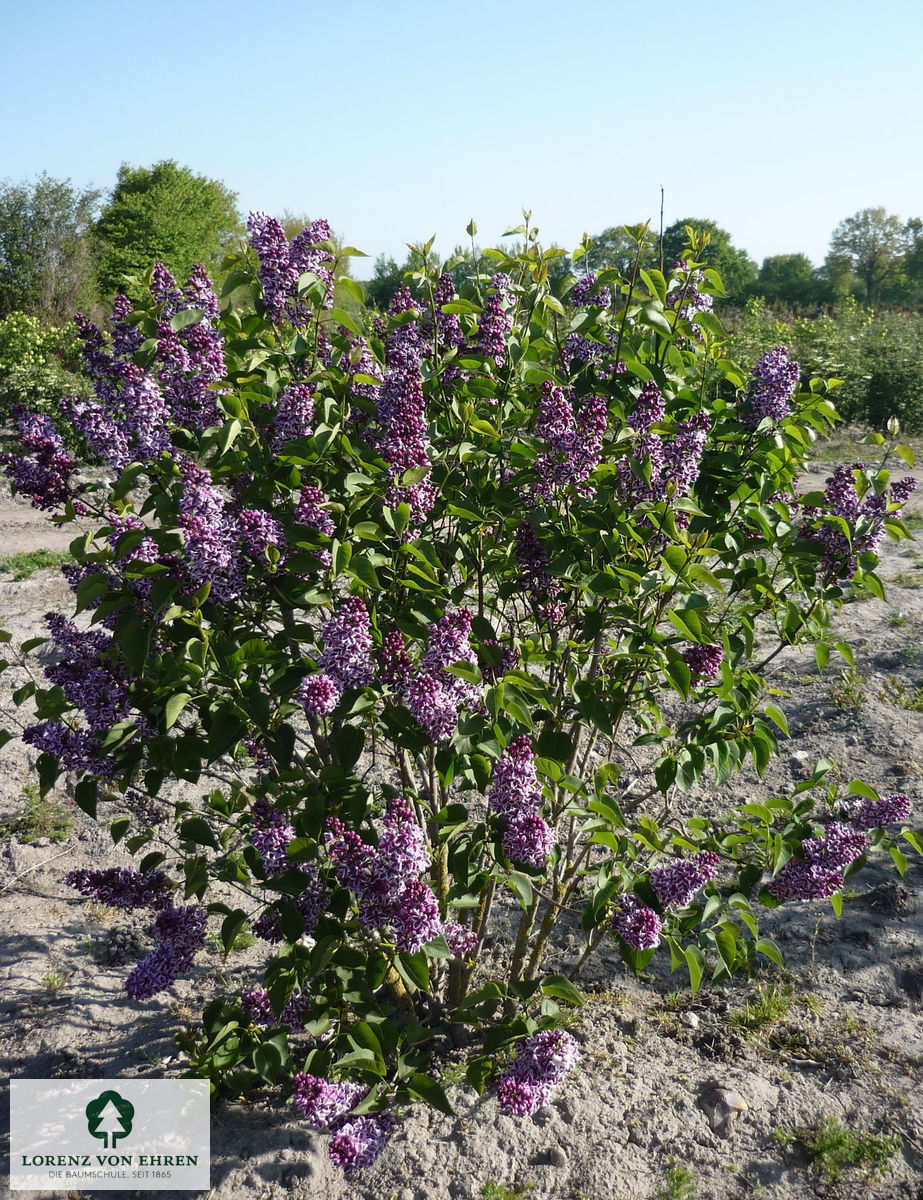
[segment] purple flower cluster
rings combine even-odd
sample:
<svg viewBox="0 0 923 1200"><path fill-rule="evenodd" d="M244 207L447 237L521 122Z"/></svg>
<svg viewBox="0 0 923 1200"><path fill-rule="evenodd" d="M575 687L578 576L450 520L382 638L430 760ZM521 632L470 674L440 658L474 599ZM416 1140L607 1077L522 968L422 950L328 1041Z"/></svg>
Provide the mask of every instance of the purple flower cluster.
<svg viewBox="0 0 923 1200"><path fill-rule="evenodd" d="M354 1117L349 1116L350 1110L368 1094L368 1086L351 1081L333 1082L302 1071L294 1076L294 1106L300 1110L311 1127L334 1134L327 1150L331 1161L348 1172L372 1165L379 1156L395 1126L395 1115L388 1111Z"/></svg>
<svg viewBox="0 0 923 1200"><path fill-rule="evenodd" d="M867 846L867 840L864 833L847 824L834 822L827 829L825 835L802 840L802 848L805 858L790 858L768 886L769 892L779 900L808 900L829 897L843 886L843 868L864 852Z"/></svg>
<svg viewBox="0 0 923 1200"><path fill-rule="evenodd" d="M284 813L272 807L267 800L260 798L254 802L252 810L253 825L250 840L261 856L267 876L274 876L286 868L289 862L286 852L288 845L295 836L295 830Z"/></svg>
<svg viewBox="0 0 923 1200"><path fill-rule="evenodd" d="M339 368L349 376L350 382L349 392L353 397L374 400L378 393L378 386L384 378L381 367L367 341L363 337L349 338L350 350L340 359ZM367 416L364 409L357 407L351 411L351 419L364 422ZM374 383L359 381L354 378L360 374L378 382Z"/></svg>
<svg viewBox="0 0 923 1200"><path fill-rule="evenodd" d="M887 825L905 822L910 816L912 809L911 801L906 795L897 793L877 800L864 798L848 808L850 822L854 828L863 831L882 828Z"/></svg>
<svg viewBox="0 0 923 1200"><path fill-rule="evenodd" d="M32 454L8 453L0 454L0 463L16 492L30 496L33 507L47 510L62 506L70 493L70 477L77 464L65 451L63 443L51 419L43 414L30 413L20 404L12 409L19 428L21 446ZM80 514L88 511L80 501L74 506Z"/></svg>
<svg viewBox="0 0 923 1200"><path fill-rule="evenodd" d="M190 581L194 589L211 582L210 600L219 604L237 597L243 585L245 573L239 546L239 530L230 513L225 500L213 483L209 471L188 460L179 465L184 487L179 506L178 525L184 530L187 566Z"/></svg>
<svg viewBox="0 0 923 1200"><path fill-rule="evenodd" d="M489 799L492 810L509 822L503 840L504 853L512 860L540 870L557 842L556 833L540 816L542 796L538 783L531 742L528 736L524 735L513 740L494 769Z"/></svg>
<svg viewBox="0 0 923 1200"><path fill-rule="evenodd" d="M659 389L653 381L647 381L643 385L634 409L627 419L627 424L632 428L643 434L648 433L653 425L662 421L665 414L665 402Z"/></svg>
<svg viewBox="0 0 923 1200"><path fill-rule="evenodd" d="M673 495L677 497L688 495L700 472L700 462L711 425L711 416L703 410L688 420L679 424L673 439L663 446L663 469L665 482L673 485Z"/></svg>
<svg viewBox="0 0 923 1200"><path fill-rule="evenodd" d="M606 307L611 306L611 293L608 287L601 287L594 293L597 283L597 274L591 271L575 284L571 292L570 300L574 307L578 308L588 304L593 306Z"/></svg>
<svg viewBox="0 0 923 1200"><path fill-rule="evenodd" d="M433 741L445 741L452 737L462 707L474 708L479 702L480 694L477 686L451 673L448 668L458 662L476 666L476 656L469 640L472 616L467 607L448 612L429 627L427 647L417 669L402 687L401 695L402 701Z"/></svg>
<svg viewBox="0 0 923 1200"><path fill-rule="evenodd" d="M201 263L195 265L182 291L162 264L157 264L150 292L162 304L156 358L160 365L157 378L173 422L187 428L205 429L221 420L216 397L221 393L212 386L225 376L224 340L212 324L218 316L219 307L210 278ZM169 320L179 311L202 311L202 318L174 331Z"/></svg>
<svg viewBox="0 0 923 1200"><path fill-rule="evenodd" d="M46 720L25 728L22 735L23 742L56 759L66 770L90 774L99 779L112 780L119 772L118 765L111 756L103 752L99 735L76 731L60 721Z"/></svg>
<svg viewBox="0 0 923 1200"><path fill-rule="evenodd" d="M330 229L326 221L320 219L305 227L290 244L280 221L261 211L251 211L247 223L251 244L259 260L259 278L263 293L263 301L272 320L279 321L285 318L297 327L304 327L311 318L310 308L298 300L298 286L301 275L310 272L323 282L327 292L325 303L332 302L333 271L330 265L333 261L332 253L317 244L330 240Z"/></svg>
<svg viewBox="0 0 923 1200"><path fill-rule="evenodd" d="M281 525L264 510L242 509L236 515L236 521L245 554L252 560L265 562L267 557L266 551L270 545L280 552L280 561L284 558L285 538Z"/></svg>
<svg viewBox="0 0 923 1200"><path fill-rule="evenodd" d="M195 953L205 945L206 914L204 910L191 906L176 908L165 908L159 914L155 923L156 948L133 969L126 980L125 989L130 998L138 1000L146 999L169 987L192 966Z"/></svg>
<svg viewBox="0 0 923 1200"><path fill-rule="evenodd" d="M712 312L713 308L713 296L699 289L704 280L704 274L698 270L689 273L687 264L682 260L677 260L673 265L673 271L683 273L687 277L667 293L666 303L669 308L678 309L680 318L691 323L693 333L697 338L702 332L695 321L696 314Z"/></svg>
<svg viewBox="0 0 923 1200"><path fill-rule="evenodd" d="M684 651L683 659L690 672L691 680L693 686L718 678L720 674L720 666L723 656L722 646L697 644Z"/></svg>
<svg viewBox="0 0 923 1200"><path fill-rule="evenodd" d="M741 420L744 425L755 429L765 418L777 423L791 413L791 400L800 378L799 363L789 359L787 348L778 344L762 358L752 369L753 378L746 393Z"/></svg>
<svg viewBox="0 0 923 1200"><path fill-rule="evenodd" d="M277 404L272 426L272 448L275 453L281 453L288 443L311 435L314 424L314 402L311 388L305 384L292 384L280 394Z"/></svg>
<svg viewBox="0 0 923 1200"><path fill-rule="evenodd" d="M530 524L524 521L519 524L516 534L515 557L520 569L521 586L541 615L551 622L559 621L563 614L563 605L558 598L561 592L561 586L545 569L549 562L548 555Z"/></svg>
<svg viewBox="0 0 923 1200"><path fill-rule="evenodd" d="M610 927L631 948L640 951L656 948L660 942L660 935L666 923L664 919L652 909L643 905L639 899L630 893L620 898L618 912L611 918Z"/></svg>
<svg viewBox="0 0 923 1200"><path fill-rule="evenodd" d="M295 522L313 529L331 538L335 531L335 525L330 515L322 506L326 502L326 498L320 489L312 485L302 487L298 504L294 516Z"/></svg>
<svg viewBox="0 0 923 1200"><path fill-rule="evenodd" d="M504 1072L498 1085L497 1094L501 1110L508 1115L526 1116L532 1114L549 1102L554 1092L576 1065L579 1055L575 1037L563 1030L544 1030L519 1043L517 1058Z"/></svg>
<svg viewBox="0 0 923 1200"><path fill-rule="evenodd" d="M458 922L445 922L443 931L450 949L454 956L462 958L474 952L478 944L478 938L475 931Z"/></svg>
<svg viewBox="0 0 923 1200"><path fill-rule="evenodd" d="M661 410L655 388L649 388L639 415L629 418L629 426L636 421L640 436L635 440L631 457L625 456L618 460L617 469L621 490L628 504L650 500L663 501L671 492L674 497L687 496L700 474L700 463L711 424L710 415L703 411L695 414L687 421L679 423L672 439L665 442L659 434L650 433L651 424ZM684 514L676 512L675 518L678 522Z"/></svg>
<svg viewBox="0 0 923 1200"><path fill-rule="evenodd" d="M57 662L44 668L44 673L51 683L61 688L69 702L81 709L91 732L107 732L113 725L127 716L129 708L128 683L114 658L107 652L110 648L110 638L98 632L83 632L61 614L49 613L45 619L51 631L54 644L61 656Z"/></svg>
<svg viewBox="0 0 923 1200"><path fill-rule="evenodd" d="M484 305L478 327L476 348L477 352L493 359L497 367L502 367L506 353L506 337L512 331L513 317L510 307L512 302L512 281L505 273L498 273L492 277L490 286L491 291Z"/></svg>
<svg viewBox="0 0 923 1200"><path fill-rule="evenodd" d="M596 491L584 482L599 463L607 420L606 401L601 397L591 397L575 416L570 404L562 389L547 381L543 383L536 424L536 435L544 439L548 448L538 455L535 466L538 481L535 487L535 494L545 500L550 500L554 494L572 488L584 495L593 495Z"/></svg>
<svg viewBox="0 0 923 1200"><path fill-rule="evenodd" d="M66 874L64 884L76 889L81 895L97 899L100 903L114 907L133 909L149 908L159 910L173 906L173 884L162 871L156 870L144 873L130 868L81 869Z"/></svg>
<svg viewBox="0 0 923 1200"><path fill-rule="evenodd" d="M478 662L483 678L489 683L494 683L509 671L515 668L519 661L519 652L513 645L504 645L498 640L491 638L486 638L481 641ZM486 654L484 648L490 648Z"/></svg>
<svg viewBox="0 0 923 1200"><path fill-rule="evenodd" d="M342 689L329 675L321 673L307 676L301 681L297 693L297 699L308 715L321 716L329 715L336 709L342 694Z"/></svg>
<svg viewBox="0 0 923 1200"><path fill-rule="evenodd" d="M348 598L333 612L324 625L322 632L324 647L318 664L342 689L367 687L373 681L373 667L370 655L372 644L369 615L364 602L361 598L353 596Z"/></svg>
<svg viewBox="0 0 923 1200"><path fill-rule="evenodd" d="M415 952L442 932L443 928L435 895L417 876L430 865L430 860L421 828L416 823L410 806L405 800L393 799L388 806L378 848L365 843L355 831L349 830L337 819L328 820L326 838L327 852L341 886L353 892L359 900L359 920L369 928L391 927L397 948L402 951Z"/></svg>
<svg viewBox="0 0 923 1200"><path fill-rule="evenodd" d="M884 523L886 515L900 516L900 508L916 488L916 481L909 476L890 485L879 495L873 488L862 501L857 493L855 473L864 469L864 463L857 462L851 465L838 466L826 480L825 501L823 507L804 507L802 514L806 536L818 541L824 548L824 567L837 579L847 579L855 573L858 555L865 552L877 552L886 534ZM838 516L850 525L851 535L847 536L841 528L825 523L825 517Z"/></svg>
<svg viewBox="0 0 923 1200"><path fill-rule="evenodd" d="M410 658L407 652L403 637L399 630L393 629L383 635L382 641L380 677L393 692L400 696L411 679L413 670Z"/></svg>
<svg viewBox="0 0 923 1200"><path fill-rule="evenodd" d="M716 877L719 860L717 854L711 851L703 851L688 859L678 859L651 872L651 885L662 907L685 907L704 884Z"/></svg>

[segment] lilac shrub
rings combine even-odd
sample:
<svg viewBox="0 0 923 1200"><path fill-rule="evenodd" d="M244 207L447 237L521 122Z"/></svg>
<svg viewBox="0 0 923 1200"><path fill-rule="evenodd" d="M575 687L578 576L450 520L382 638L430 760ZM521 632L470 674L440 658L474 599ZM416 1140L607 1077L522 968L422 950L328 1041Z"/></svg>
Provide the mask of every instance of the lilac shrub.
<svg viewBox="0 0 923 1200"><path fill-rule="evenodd" d="M573 980L606 937L635 971L659 953L688 968L692 988L780 957L758 930L759 914L780 904L831 899L871 855L920 847L908 797L826 787L824 762L793 793L712 818L682 819L670 799L709 775L717 792L749 765L762 774L786 728L754 646L815 644L819 663L830 658L825 629L845 590L881 595L875 567L882 538L906 536L900 515L911 486L865 464L835 470L824 492L801 494L796 483L814 436L837 420L822 382L801 386L797 365L778 347L749 376L727 360L709 289L714 278L690 257L669 273L603 267L549 284L549 261L526 219L518 252L490 251L491 269L457 285L423 253L384 315L365 312L323 220L289 240L276 219L251 213L249 245L230 257L223 301L199 267L182 283L158 265L137 308L119 296L107 331L81 317L76 326L95 395L71 400L68 415L107 468L103 480L85 477L48 415L17 413L21 447L2 462L15 490L63 521L90 519L66 571L73 611L51 615L41 678L16 694L36 706L23 734L46 792L66 772L75 802L139 857L138 870L75 871L67 880L83 897L153 914L154 949L125 978L127 994L145 1005L195 970L210 921L226 952L250 928L261 956L258 976L207 1004L200 1029L180 1038L189 1069L228 1089L278 1086L346 1172L371 1165L387 1143L401 1107L421 1101L449 1110L431 1064L440 1039L466 1043L468 1080L511 1114L533 1114L563 1085L577 1060L575 1039L559 1027L564 1008L582 1003ZM576 965L564 957L559 931L578 919L586 941ZM640 802L619 781L630 769L649 785ZM486 935L512 918L512 943Z"/></svg>

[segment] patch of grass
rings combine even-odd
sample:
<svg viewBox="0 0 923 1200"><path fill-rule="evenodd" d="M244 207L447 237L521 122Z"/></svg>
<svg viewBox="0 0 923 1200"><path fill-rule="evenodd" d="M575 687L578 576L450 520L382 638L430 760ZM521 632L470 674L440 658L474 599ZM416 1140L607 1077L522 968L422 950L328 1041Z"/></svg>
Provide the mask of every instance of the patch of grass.
<svg viewBox="0 0 923 1200"><path fill-rule="evenodd" d="M57 551L44 548L33 551L16 553L0 559L0 571L11 572L16 582L30 578L38 571L60 566L64 563L73 561L72 557L68 551Z"/></svg>
<svg viewBox="0 0 923 1200"><path fill-rule="evenodd" d="M40 838L45 838L57 842L65 841L72 825L72 816L58 803L49 797L41 798L38 789L35 785L25 785L23 789L24 802L22 808L4 823L2 827L3 832L16 835L23 843L29 844Z"/></svg>
<svg viewBox="0 0 923 1200"><path fill-rule="evenodd" d="M905 571L901 571L894 577L886 581L889 585L892 584L904 588L916 588L920 586L923 580L919 574ZM916 564L915 571L923 570L923 564Z"/></svg>
<svg viewBox="0 0 923 1200"><path fill-rule="evenodd" d="M55 995L61 992L67 984L67 977L62 971L53 971L46 974L41 981L41 985L44 991L50 995Z"/></svg>
<svg viewBox="0 0 923 1200"><path fill-rule="evenodd" d="M879 698L883 701L914 712L923 712L923 687L911 688L896 677L892 675L885 683L879 693Z"/></svg>
<svg viewBox="0 0 923 1200"><path fill-rule="evenodd" d="M481 1196L486 1200L522 1200L535 1185L532 1181L511 1187L501 1184L497 1184L492 1180L487 1180L481 1190Z"/></svg>
<svg viewBox="0 0 923 1200"><path fill-rule="evenodd" d="M838 681L831 686L830 693L830 698L838 708L860 707L865 698L864 687L868 679L860 673L856 667L847 667L841 671Z"/></svg>
<svg viewBox="0 0 923 1200"><path fill-rule="evenodd" d="M887 624L892 628L903 628L910 624L910 619L901 611L897 610L890 613L887 618Z"/></svg>
<svg viewBox="0 0 923 1200"><path fill-rule="evenodd" d="M909 529L919 529L923 528L923 513L912 512L902 516L901 519Z"/></svg>
<svg viewBox="0 0 923 1200"><path fill-rule="evenodd" d="M731 1023L749 1035L754 1034L784 1018L788 1013L795 1000L795 991L791 985L781 986L774 983L758 989L757 996L753 1002L747 1001L744 1009L733 1012L729 1019Z"/></svg>
<svg viewBox="0 0 923 1200"><path fill-rule="evenodd" d="M688 1169L675 1161L671 1160L665 1171L665 1178L664 1183L656 1193L655 1200L695 1200L697 1190L694 1177Z"/></svg>
<svg viewBox="0 0 923 1200"><path fill-rule="evenodd" d="M829 1182L835 1183L848 1168L860 1168L867 1183L875 1177L884 1175L889 1159L900 1149L901 1141L899 1135L879 1136L848 1129L833 1116L822 1116L814 1130L802 1127L774 1130L773 1136L777 1143L784 1148L795 1142L801 1146L809 1158L815 1170Z"/></svg>

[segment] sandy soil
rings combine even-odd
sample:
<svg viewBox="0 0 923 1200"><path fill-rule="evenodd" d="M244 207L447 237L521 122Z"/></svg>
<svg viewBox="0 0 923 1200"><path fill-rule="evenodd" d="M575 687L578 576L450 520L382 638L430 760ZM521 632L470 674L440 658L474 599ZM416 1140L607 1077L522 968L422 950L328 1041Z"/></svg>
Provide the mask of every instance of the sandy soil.
<svg viewBox="0 0 923 1200"><path fill-rule="evenodd" d="M547 1107L528 1120L505 1117L490 1094L480 1099L446 1067L453 1118L420 1107L407 1115L377 1166L348 1180L328 1162L325 1143L272 1097L218 1106L212 1124L212 1191L214 1199L453 1200L490 1195L489 1182L534 1200L738 1199L747 1196L794 1200L815 1196L923 1199L923 868L908 846L910 865L902 882L889 861L875 862L853 881L839 922L825 903L786 906L761 923L787 955L788 973L769 968L760 980L716 988L704 984L695 1000L659 954L641 981L633 980L612 953L600 952L580 980L590 1001L573 1021L582 1063ZM75 809L66 840L25 842L15 834L0 835L0 1075L33 1077L168 1076L183 1069L173 1040L213 992L256 977L259 955L256 947L223 959L215 950L200 954L194 974L154 1001L130 1003L121 988L130 965L151 946L150 923L78 898L61 880L70 869L129 861L104 830ZM843 778L862 777L883 793L905 791L915 800L917 829L923 812L923 712L909 706L923 682L923 550L913 542L886 550L881 573L890 582L887 606L873 601L845 605L836 628L856 649L855 673L833 664L820 676L810 656L788 651L773 664L793 736L762 780L742 774L720 791L706 785L685 802L712 811L772 794L806 776L817 757L833 757ZM862 1170L847 1170L836 1185L822 1178L798 1144L781 1145L777 1130L815 1127L829 1114L857 1133L896 1134L901 1143L881 1176L868 1183ZM70 593L55 570L18 582L0 571L0 621L18 642L42 632L41 614L70 604ZM57 529L42 515L5 494L0 497L0 556L40 547L65 549L75 531ZM0 758L0 822L20 810L30 762L26 748L14 741ZM735 1090L748 1104L726 1139L713 1132L703 1102L715 1087ZM689 1171L695 1192L663 1191L673 1162ZM0 678L3 704L26 677L16 669ZM775 995L776 1017L759 1025L760 1003ZM576 936L562 946L556 966L576 960ZM819 463L807 486L821 485L830 463ZM851 447L842 445L843 462L856 457ZM923 513L919 492L910 508Z"/></svg>

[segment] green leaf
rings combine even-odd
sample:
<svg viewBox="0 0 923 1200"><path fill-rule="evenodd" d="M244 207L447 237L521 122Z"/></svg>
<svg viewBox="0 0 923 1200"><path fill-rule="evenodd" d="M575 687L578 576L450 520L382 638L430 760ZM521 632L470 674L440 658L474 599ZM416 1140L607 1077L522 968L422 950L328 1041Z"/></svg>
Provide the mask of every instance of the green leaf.
<svg viewBox="0 0 923 1200"><path fill-rule="evenodd" d="M775 942L768 938L758 938L755 943L755 950L759 953L767 957L779 967L784 969L784 960L781 951Z"/></svg>
<svg viewBox="0 0 923 1200"><path fill-rule="evenodd" d="M439 1111L450 1116L455 1114L449 1102L442 1087L437 1081L422 1073L416 1072L411 1077L407 1085L411 1092Z"/></svg>
<svg viewBox="0 0 923 1200"><path fill-rule="evenodd" d="M918 854L923 855L923 840L917 832L909 830L903 830L901 836L915 849Z"/></svg>
<svg viewBox="0 0 923 1200"><path fill-rule="evenodd" d="M176 722L180 714L192 699L191 695L184 692L179 692L170 697L166 704L165 711L165 730L171 729Z"/></svg>
<svg viewBox="0 0 923 1200"><path fill-rule="evenodd" d="M395 956L394 965L400 975L414 990L418 989L428 993L429 987L429 970L426 956L421 951L413 954L407 953L402 953Z"/></svg>
<svg viewBox="0 0 923 1200"><path fill-rule="evenodd" d="M380 590L381 584L374 568L369 560L363 556L359 555L354 557L346 567L347 572L371 589Z"/></svg>
<svg viewBox="0 0 923 1200"><path fill-rule="evenodd" d="M184 309L174 314L170 319L170 326L173 331L178 332L184 328L194 324L201 322L206 313L201 309Z"/></svg>
<svg viewBox="0 0 923 1200"><path fill-rule="evenodd" d="M763 710L766 716L770 718L783 732L786 736L790 736L786 717L783 711L774 704L767 704Z"/></svg>
<svg viewBox="0 0 923 1200"><path fill-rule="evenodd" d="M512 872L505 878L504 883L515 893L523 910L527 912L533 901L533 890L531 882L526 875L516 872Z"/></svg>
<svg viewBox="0 0 923 1200"><path fill-rule="evenodd" d="M283 1055L278 1046L272 1041L268 1041L256 1047L253 1052L253 1058L254 1066L260 1076L270 1084L274 1083L283 1065Z"/></svg>
<svg viewBox="0 0 923 1200"><path fill-rule="evenodd" d="M208 846L214 849L218 849L218 843L213 830L205 818L201 816L193 816L183 821L180 827L180 835L181 839Z"/></svg>
<svg viewBox="0 0 923 1200"><path fill-rule="evenodd" d="M543 995L554 997L582 1007L586 1001L572 982L562 975L548 975L541 981L541 990Z"/></svg>
<svg viewBox="0 0 923 1200"><path fill-rule="evenodd" d="M908 863L907 858L897 846L890 846L889 853L896 866L898 872L901 877L905 875Z"/></svg>
<svg viewBox="0 0 923 1200"><path fill-rule="evenodd" d="M695 946L690 946L685 949L684 954L688 971L692 995L695 996L701 982L705 967L705 959L700 949Z"/></svg>

